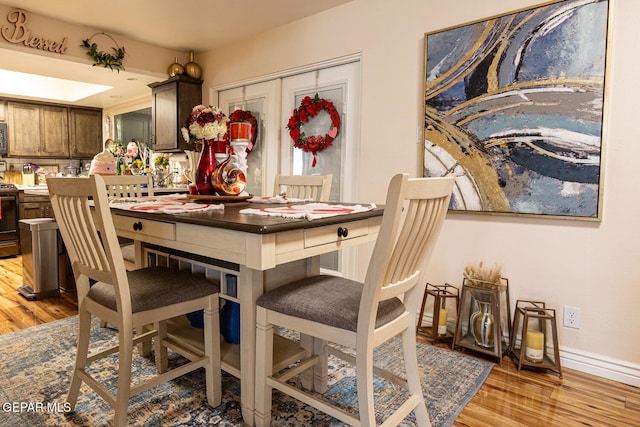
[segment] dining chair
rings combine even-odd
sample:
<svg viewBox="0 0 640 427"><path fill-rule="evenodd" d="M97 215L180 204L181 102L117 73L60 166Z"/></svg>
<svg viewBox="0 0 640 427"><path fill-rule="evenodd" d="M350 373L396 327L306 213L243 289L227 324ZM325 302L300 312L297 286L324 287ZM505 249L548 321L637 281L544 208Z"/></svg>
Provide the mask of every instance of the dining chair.
<svg viewBox="0 0 640 427"><path fill-rule="evenodd" d="M284 176L279 174L275 176L274 187L274 195L285 194L289 198L312 199L315 201L324 202L329 201L333 174L321 175L306 175Z"/></svg>
<svg viewBox="0 0 640 427"><path fill-rule="evenodd" d="M374 374L401 385L408 390L408 398L385 421L384 425L396 425L413 411L419 426L430 425L421 385L416 352L416 315L420 305L426 281L424 273L446 214L454 182L454 177L408 179L408 174L398 174L390 181L381 225L365 279L363 283L341 277L320 274L286 284L263 294L257 301L256 342L256 371L255 418L257 426L269 426L271 419L272 392L274 388L351 425L364 426L376 426L376 411L374 407ZM359 414L353 414L334 405L328 400L302 389L307 388L318 393L324 393L327 389L328 354L332 354L356 365L356 388ZM312 338L304 359L282 371L273 372L273 336L274 326L279 326ZM373 363L373 349L401 334L406 380ZM326 343L335 343L355 350L355 356ZM286 381L300 374L302 388ZM305 384L303 375L313 379Z"/></svg>
<svg viewBox="0 0 640 427"><path fill-rule="evenodd" d="M127 425L128 402L131 396L200 368L205 368L207 402L214 407L221 403L221 372L219 332L219 289L217 285L185 271L160 267L151 267L130 271L126 271L109 206L104 178L99 175L93 175L88 178L48 178L47 183L56 220L71 261L77 288L79 327L76 359L67 399L73 410L77 400L81 384L86 383L114 409L114 426ZM155 335L155 358L170 349L189 360L180 366L154 376L148 380L132 382L133 347L140 342L147 341ZM204 310L204 352L182 343L176 336L166 334L165 320L199 310ZM110 348L89 354L92 315L105 320L118 329L118 343ZM92 362L117 352L118 366L116 372L100 369L93 374L86 368ZM117 390L113 394L103 384L108 375L117 376ZM134 325L155 325L153 330L134 337Z"/></svg>
<svg viewBox="0 0 640 427"><path fill-rule="evenodd" d="M108 197L123 198L136 198L154 195L153 186L153 181L151 175L103 175L102 177L106 185ZM134 270L142 267L142 243L129 239L119 238L120 243L125 265L128 270Z"/></svg>

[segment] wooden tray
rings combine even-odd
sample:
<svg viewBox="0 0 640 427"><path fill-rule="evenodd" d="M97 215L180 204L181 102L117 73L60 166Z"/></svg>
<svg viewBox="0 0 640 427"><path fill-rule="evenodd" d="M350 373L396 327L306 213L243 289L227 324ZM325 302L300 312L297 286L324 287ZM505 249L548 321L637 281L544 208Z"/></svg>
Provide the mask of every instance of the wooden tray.
<svg viewBox="0 0 640 427"><path fill-rule="evenodd" d="M245 202L254 196L250 194L245 196L223 196L201 195L186 195L186 197L194 202L199 203L208 203L212 202L229 203L236 203Z"/></svg>

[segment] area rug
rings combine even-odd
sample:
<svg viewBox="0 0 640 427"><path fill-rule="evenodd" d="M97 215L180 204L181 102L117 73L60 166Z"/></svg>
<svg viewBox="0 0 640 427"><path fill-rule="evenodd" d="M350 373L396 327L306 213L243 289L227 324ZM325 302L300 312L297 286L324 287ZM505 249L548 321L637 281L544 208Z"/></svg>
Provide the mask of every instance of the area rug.
<svg viewBox="0 0 640 427"><path fill-rule="evenodd" d="M110 426L113 410L87 386L83 384L75 412L69 412L65 402L75 355L77 320L76 316L0 336L0 425L4 427L79 426ZM204 373L202 369L133 397L129 404L128 424L134 426L242 426L239 380L223 372L223 403L214 408L207 405L204 393ZM465 406L477 392L491 371L492 363L419 342L418 351L424 393L433 427L451 425ZM273 396L273 426L343 426L341 422L276 391ZM326 396L351 411L357 412L357 399L353 388L355 371L352 366L332 356L330 360L330 389ZM399 340L394 339L380 348L374 358L402 375L403 367ZM376 387L377 408L381 408L381 417L394 406L403 391L378 378ZM112 329L99 327L96 322L92 330L93 342L103 349L116 341L117 333ZM155 369L152 360L135 355L134 374L143 377L152 375ZM117 359L91 364L103 370L107 365L116 366ZM171 354L170 367L185 363L179 355ZM403 421L403 426L413 426L415 421L411 416ZM115 389L115 381L110 382L111 389Z"/></svg>

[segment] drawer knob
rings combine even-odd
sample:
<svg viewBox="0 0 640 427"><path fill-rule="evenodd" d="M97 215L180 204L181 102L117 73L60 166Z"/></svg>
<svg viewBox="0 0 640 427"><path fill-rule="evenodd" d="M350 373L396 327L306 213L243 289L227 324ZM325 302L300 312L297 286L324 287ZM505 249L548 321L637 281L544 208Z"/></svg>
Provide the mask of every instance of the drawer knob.
<svg viewBox="0 0 640 427"><path fill-rule="evenodd" d="M346 238L348 235L348 228L344 227L339 227L337 231L338 238L339 237Z"/></svg>
<svg viewBox="0 0 640 427"><path fill-rule="evenodd" d="M135 222L133 225L133 227L134 231L138 231L142 230L142 223L140 222Z"/></svg>

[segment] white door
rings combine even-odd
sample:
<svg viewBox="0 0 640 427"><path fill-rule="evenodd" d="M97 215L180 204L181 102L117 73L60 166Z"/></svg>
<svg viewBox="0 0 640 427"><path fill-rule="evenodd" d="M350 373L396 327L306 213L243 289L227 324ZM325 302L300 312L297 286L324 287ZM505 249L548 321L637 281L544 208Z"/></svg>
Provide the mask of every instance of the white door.
<svg viewBox="0 0 640 427"><path fill-rule="evenodd" d="M282 101L281 112L284 124L281 131L282 148L280 157L281 161L281 175L316 175L334 174L330 201L357 202L357 187L353 184L358 167L359 137L359 89L360 85L359 80L360 69L359 62L347 64L284 78L282 84ZM312 167L313 155L293 147L293 141L290 137L286 124L294 109L298 108L302 99L306 96L313 98L317 93L319 97L332 102L340 115L341 119L341 128L331 146L317 153L316 166ZM329 130L331 123L327 113L321 112L302 127L306 134L324 134Z"/></svg>
<svg viewBox="0 0 640 427"><path fill-rule="evenodd" d="M279 166L278 158L279 152L279 128L278 124L280 108L278 104L280 80L276 79L266 82L249 85L219 92L219 107L228 114L237 109L248 111L257 119L258 127L255 145L247 157L248 168L247 173L247 192L256 195L271 195L273 188L273 182Z"/></svg>
<svg viewBox="0 0 640 427"><path fill-rule="evenodd" d="M359 202L355 180L357 175L360 144L359 131L360 115L360 65L358 61L274 79L268 81L220 91L218 105L229 114L237 108L251 112L258 120L259 128L256 146L247 158L249 166L247 191L255 195L272 195L275 174L290 175L318 175L333 174L333 180L330 201ZM313 155L293 147L293 142L286 127L289 118L305 96L313 97L317 95L333 103L341 118L341 128L331 146L318 153L316 165L312 167ZM357 278L355 248L321 256L321 266L324 270L350 277ZM325 134L331 126L328 114L322 112L302 126L307 134Z"/></svg>

